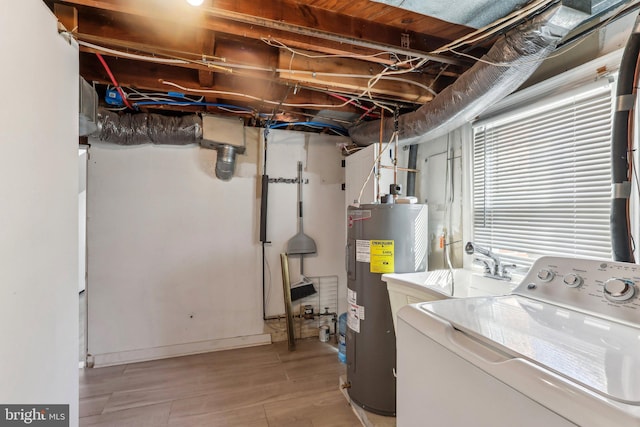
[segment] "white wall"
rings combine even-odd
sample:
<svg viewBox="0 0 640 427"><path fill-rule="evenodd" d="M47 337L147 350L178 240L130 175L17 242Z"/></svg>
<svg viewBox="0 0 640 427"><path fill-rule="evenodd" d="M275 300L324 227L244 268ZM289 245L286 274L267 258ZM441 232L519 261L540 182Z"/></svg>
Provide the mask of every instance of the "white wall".
<svg viewBox="0 0 640 427"><path fill-rule="evenodd" d="M445 258L444 248L440 247L440 238L446 229L447 240L450 244L450 253L452 265L459 268L462 264L463 231L462 224L462 204L464 192L468 190L462 186L462 167L461 148L464 139L468 137L470 130L466 125L441 137L424 144L419 145L417 167L421 171L418 175L416 189L419 201L428 205L429 215L429 270L448 268Z"/></svg>
<svg viewBox="0 0 640 427"><path fill-rule="evenodd" d="M345 179L346 183L345 194L345 202L346 206L354 205L360 196L360 204L377 203L378 189L380 197L389 194L391 184L400 184L402 188L402 196L407 194L407 172L398 169L395 183L394 178L393 162L395 146L391 145L381 147L384 151L380 157L381 169L372 171L373 165L377 164L378 154L380 149L378 144L372 144L348 155L345 160ZM397 158L397 168L407 168L409 146L405 146L398 149ZM376 172L380 172L379 182L377 182ZM366 177L370 177L368 183Z"/></svg>
<svg viewBox="0 0 640 427"><path fill-rule="evenodd" d="M4 100L0 109L0 248L0 334L2 341L0 348L0 401L4 404L70 404L71 426L77 425L78 411L78 133L78 50L57 34L56 20L41 0L27 0L13 3L10 10L0 14L0 55L3 59L0 75ZM27 27L38 31L25 31Z"/></svg>
<svg viewBox="0 0 640 427"><path fill-rule="evenodd" d="M121 147L92 140L88 171L88 351L95 357L95 366L269 342L269 335L263 335L261 246L259 240L259 176L261 172L260 129L247 128L247 155L239 155L234 177L227 182L216 179L214 169L217 152L197 147L155 146ZM305 264L308 275L341 274L343 269L342 241L331 237L332 228L341 234L344 223L340 210L333 210L333 199L342 208L340 155L333 138L286 131L272 131L269 138L268 171L271 176L296 177L298 158L306 162L305 176L312 182L305 189L305 231L317 240L318 256L309 258ZM279 257L285 241L296 232L296 187L290 184L271 184L269 190L269 239L274 242L267 248L271 270L269 313L283 313ZM291 270L297 272L297 264L292 260Z"/></svg>
<svg viewBox="0 0 640 427"><path fill-rule="evenodd" d="M234 178L227 182L215 178L216 152L194 146L154 146L120 147L91 140L90 157L88 168L88 352L96 357L96 365L151 358L263 342L259 277L259 248L257 244L257 213L256 166L258 147L257 130L251 129L247 138L247 155L239 155ZM238 342L229 340L237 337L250 337ZM196 342L203 347L185 346Z"/></svg>
<svg viewBox="0 0 640 427"><path fill-rule="evenodd" d="M267 174L272 178L297 178L297 161L303 161L303 179L310 182L303 187L303 216L304 232L316 241L317 254L304 257L304 272L306 276L316 277L323 276L338 276L338 309L340 313L346 311L346 274L344 265L346 241L344 231L346 217L343 192L341 186L344 181L344 169L341 165L342 156L336 144L345 140L338 137L307 133L282 131L270 131L268 138ZM267 238L272 242L266 248L269 267L267 283L267 316L284 313L281 266L279 254L286 251L288 240L297 233L297 188L295 184L273 183L269 185ZM300 279L299 256L291 256L289 262L291 281L294 283Z"/></svg>

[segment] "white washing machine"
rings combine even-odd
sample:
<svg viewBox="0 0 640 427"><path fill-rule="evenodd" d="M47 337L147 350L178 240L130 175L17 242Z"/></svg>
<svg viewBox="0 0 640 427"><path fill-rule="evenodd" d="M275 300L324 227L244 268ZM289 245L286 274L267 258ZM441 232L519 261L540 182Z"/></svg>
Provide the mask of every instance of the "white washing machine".
<svg viewBox="0 0 640 427"><path fill-rule="evenodd" d="M407 306L398 313L397 351L397 426L402 427L416 426L471 427L521 427L592 426L613 427L640 426L640 289L640 267L634 264L555 257L542 257L536 262L522 282L511 295L444 300Z"/></svg>

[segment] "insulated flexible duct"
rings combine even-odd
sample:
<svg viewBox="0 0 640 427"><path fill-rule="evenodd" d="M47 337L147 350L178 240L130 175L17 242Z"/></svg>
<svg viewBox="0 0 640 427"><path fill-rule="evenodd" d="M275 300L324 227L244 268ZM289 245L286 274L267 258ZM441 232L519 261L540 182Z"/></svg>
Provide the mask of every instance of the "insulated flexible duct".
<svg viewBox="0 0 640 427"><path fill-rule="evenodd" d="M638 73L638 62L640 51L640 18L638 18L625 48L621 62L617 86L616 110L613 117L611 166L612 176L612 198L610 218L612 253L614 261L629 262L634 261L629 225L630 170L628 155L632 148L633 110L636 102L635 85Z"/></svg>
<svg viewBox="0 0 640 427"><path fill-rule="evenodd" d="M452 84L442 91L431 101L413 112L401 115L399 119L399 140L404 144L423 142L443 135L471 120L486 108L517 89L538 67L549 54L554 51L557 45L566 34L590 15L569 7L557 4L545 12L509 31L496 42L486 55ZM349 131L351 137L356 144L366 146L379 140L380 121L369 121L353 127ZM384 125L384 134L381 140L389 140L393 132L394 124L389 120ZM497 63L502 65L489 65Z"/></svg>
<svg viewBox="0 0 640 427"><path fill-rule="evenodd" d="M92 135L104 141L120 145L139 145L144 144L179 145L198 144L202 139L202 120L198 115L194 114L180 117L166 116L155 114L138 113L134 114L118 114L101 108L98 113L98 131Z"/></svg>

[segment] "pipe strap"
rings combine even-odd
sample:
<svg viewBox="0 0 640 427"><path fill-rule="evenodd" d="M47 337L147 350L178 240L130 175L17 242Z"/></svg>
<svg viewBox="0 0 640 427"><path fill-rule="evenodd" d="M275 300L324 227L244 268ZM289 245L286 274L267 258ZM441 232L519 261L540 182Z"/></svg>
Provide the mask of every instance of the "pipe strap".
<svg viewBox="0 0 640 427"><path fill-rule="evenodd" d="M633 109L635 105L636 99L636 94L626 94L624 95L620 95L616 97L616 103L615 110L616 112L621 111L629 111Z"/></svg>
<svg viewBox="0 0 640 427"><path fill-rule="evenodd" d="M612 199L626 199L630 198L631 190L631 183L628 181L624 181L620 183L612 183Z"/></svg>

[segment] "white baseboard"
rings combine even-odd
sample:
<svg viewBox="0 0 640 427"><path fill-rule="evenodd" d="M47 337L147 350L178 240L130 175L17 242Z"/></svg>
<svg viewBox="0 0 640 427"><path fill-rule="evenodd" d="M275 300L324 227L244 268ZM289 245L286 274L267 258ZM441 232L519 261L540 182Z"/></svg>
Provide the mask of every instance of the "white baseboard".
<svg viewBox="0 0 640 427"><path fill-rule="evenodd" d="M220 339L174 345L151 348L91 355L88 355L87 366L96 368L145 361L202 353L271 344L271 338L270 334L259 334L255 335Z"/></svg>

